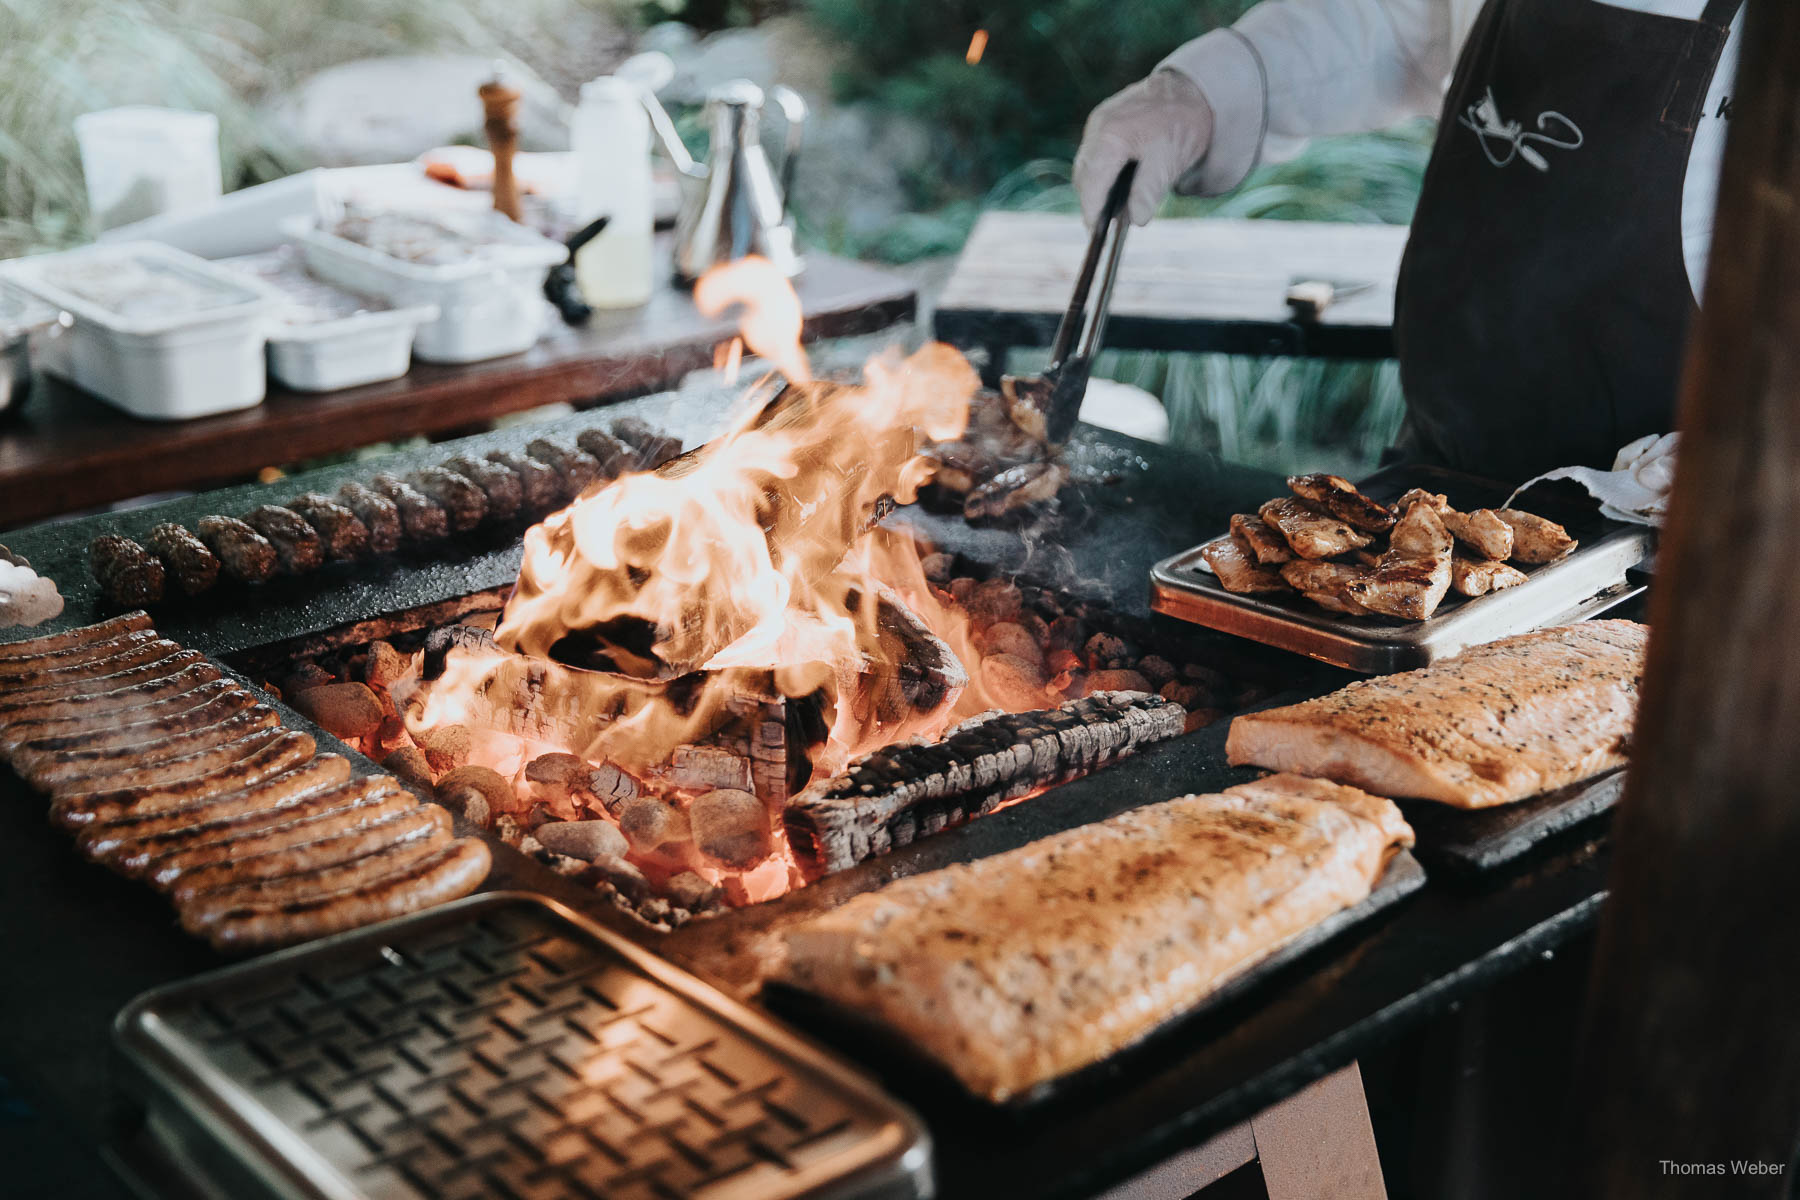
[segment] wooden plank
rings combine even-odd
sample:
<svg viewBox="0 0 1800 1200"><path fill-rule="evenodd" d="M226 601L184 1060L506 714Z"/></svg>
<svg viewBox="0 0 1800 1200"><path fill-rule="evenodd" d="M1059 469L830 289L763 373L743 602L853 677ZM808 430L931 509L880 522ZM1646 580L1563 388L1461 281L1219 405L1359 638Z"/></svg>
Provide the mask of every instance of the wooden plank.
<svg viewBox="0 0 1800 1200"><path fill-rule="evenodd" d="M460 366L420 363L398 380L333 393L307 394L273 388L264 404L239 412L169 424L140 421L67 384L39 377L39 390L0 434L0 528L150 492L192 489L237 480L265 466L331 454L382 441L465 430L499 416L553 402L592 403L633 397L673 386L689 371L711 364L714 347L736 330L735 311L715 320L701 317L687 293L663 286L642 308L597 313L585 329L556 323L534 347L520 355ZM809 338L869 333L912 317L917 296L911 284L893 273L815 253L797 282Z"/></svg>
<svg viewBox="0 0 1800 1200"><path fill-rule="evenodd" d="M1679 413L1683 441L1652 599L1648 664L1626 795L1616 819L1611 892L1599 933L1580 1069L1570 1100L1570 1169L1552 1174L1566 1196L1651 1200L1707 1194L1787 1197L1800 1112L1800 1023L1794 1019L1794 991L1800 983L1800 804L1794 781L1800 773L1800 548L1790 520L1800 502L1800 187L1800 7L1789 0L1750 0L1715 227L1722 256L1714 260L1688 358Z"/></svg>

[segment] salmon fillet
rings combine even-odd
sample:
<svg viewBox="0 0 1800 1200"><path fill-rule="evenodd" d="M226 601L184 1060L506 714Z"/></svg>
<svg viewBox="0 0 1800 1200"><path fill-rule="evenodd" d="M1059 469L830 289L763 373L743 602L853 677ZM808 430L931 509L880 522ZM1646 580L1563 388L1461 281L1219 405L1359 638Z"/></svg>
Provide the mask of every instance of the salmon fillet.
<svg viewBox="0 0 1800 1200"><path fill-rule="evenodd" d="M1392 854L1413 842L1412 832L1392 802L1348 788L1293 776L1277 776L1213 795L1188 796L1124 813L987 859L906 879L786 930L775 978L881 1020L954 1072L971 1091L997 1102L1108 1056L1176 1016L1316 922L1367 897Z"/></svg>
<svg viewBox="0 0 1800 1200"><path fill-rule="evenodd" d="M1433 800L1468 809L1512 802L1572 783L1624 764L1635 712L1649 628L1636 622L1608 620L1545 629L1484 645L1421 670L1356 682L1332 694L1300 704L1237 717L1228 734L1229 762L1329 779L1386 796Z"/></svg>

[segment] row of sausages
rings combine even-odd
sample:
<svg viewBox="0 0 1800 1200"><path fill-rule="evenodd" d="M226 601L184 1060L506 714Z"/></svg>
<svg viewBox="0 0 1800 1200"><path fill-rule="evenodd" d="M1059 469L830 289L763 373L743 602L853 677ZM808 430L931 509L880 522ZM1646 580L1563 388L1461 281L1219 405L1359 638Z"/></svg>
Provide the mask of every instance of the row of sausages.
<svg viewBox="0 0 1800 1200"><path fill-rule="evenodd" d="M447 809L419 801L390 775L354 777L345 756L319 753L312 735L287 728L262 695L228 678L202 655L160 637L141 610L75 630L0 646L0 754L25 781L51 798L51 820L73 834L83 855L156 888L172 898L184 929L221 949L241 951L290 944L428 907L472 892L489 873L490 852L480 840L454 838Z"/></svg>
<svg viewBox="0 0 1800 1200"><path fill-rule="evenodd" d="M209 515L188 527L167 521L152 527L141 542L119 534L101 535L88 547L92 572L108 602L131 607L155 604L171 593L192 597L211 591L221 580L259 584L279 575L304 575L332 561L349 561L431 543L485 526L537 519L574 499L590 487L629 471L653 468L680 453L682 444L634 418L623 418L607 429L584 430L572 445L539 437L522 452L496 451L480 458L466 453L401 477L387 472L344 484L335 495L309 491L281 505L264 504L238 517Z"/></svg>

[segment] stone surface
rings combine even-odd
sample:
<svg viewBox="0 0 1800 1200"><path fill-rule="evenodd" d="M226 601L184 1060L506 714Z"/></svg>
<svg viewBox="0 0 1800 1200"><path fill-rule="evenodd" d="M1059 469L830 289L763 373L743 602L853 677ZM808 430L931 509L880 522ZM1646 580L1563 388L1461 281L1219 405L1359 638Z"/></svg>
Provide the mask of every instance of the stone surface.
<svg viewBox="0 0 1800 1200"><path fill-rule="evenodd" d="M536 839L551 851L590 861L602 855L622 856L630 850L627 838L610 820L591 820L552 822L541 825L535 831Z"/></svg>

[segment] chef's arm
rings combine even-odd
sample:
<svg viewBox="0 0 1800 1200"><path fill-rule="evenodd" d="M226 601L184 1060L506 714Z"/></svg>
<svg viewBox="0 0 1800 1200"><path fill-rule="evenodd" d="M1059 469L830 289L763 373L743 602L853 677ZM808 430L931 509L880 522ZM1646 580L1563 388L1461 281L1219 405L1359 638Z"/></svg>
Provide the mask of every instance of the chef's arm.
<svg viewBox="0 0 1800 1200"><path fill-rule="evenodd" d="M1259 160L1292 151L1307 136L1378 129L1406 116L1437 111L1451 63L1452 0L1264 0L1231 28L1215 30L1178 48L1150 75L1100 104L1089 117L1075 165L1074 183L1090 223L1121 165L1134 158L1140 164L1128 209L1133 223L1147 223L1172 185L1187 194L1219 194L1237 187Z"/></svg>

